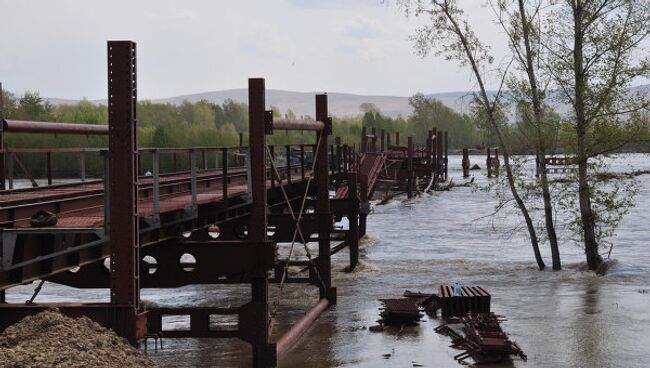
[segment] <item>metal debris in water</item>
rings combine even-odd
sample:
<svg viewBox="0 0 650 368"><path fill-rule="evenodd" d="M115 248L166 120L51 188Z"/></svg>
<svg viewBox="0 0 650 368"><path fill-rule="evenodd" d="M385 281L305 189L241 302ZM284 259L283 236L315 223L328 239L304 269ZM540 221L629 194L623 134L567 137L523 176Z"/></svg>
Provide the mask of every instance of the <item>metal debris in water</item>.
<svg viewBox="0 0 650 368"><path fill-rule="evenodd" d="M452 343L449 347L465 350L464 352L453 357L460 363L463 363L466 359L471 358L478 363L498 362L506 360L510 360L511 356L518 356L526 362L527 357L517 343L511 340L501 327L500 322L504 320L493 313L483 313L475 314L469 313L460 319L463 327L464 336L447 324L443 324L435 329L435 332L448 336L452 339Z"/></svg>
<svg viewBox="0 0 650 368"><path fill-rule="evenodd" d="M409 298L403 298L399 299L383 299L379 300L383 303L380 314L381 318L378 322L382 325L408 325L417 324L423 315L419 308L413 300Z"/></svg>

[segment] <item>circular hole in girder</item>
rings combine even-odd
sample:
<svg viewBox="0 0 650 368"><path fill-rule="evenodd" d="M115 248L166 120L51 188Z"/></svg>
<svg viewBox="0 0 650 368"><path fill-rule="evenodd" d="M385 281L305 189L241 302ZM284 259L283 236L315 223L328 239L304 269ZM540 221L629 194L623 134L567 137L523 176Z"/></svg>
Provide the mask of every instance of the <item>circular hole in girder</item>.
<svg viewBox="0 0 650 368"><path fill-rule="evenodd" d="M191 254L187 253L184 253L180 256L179 261L179 265L183 271L187 272L191 272L195 270L197 262L195 257Z"/></svg>
<svg viewBox="0 0 650 368"><path fill-rule="evenodd" d="M188 230L187 231L183 231L181 234L181 235L184 239L188 239L192 235L192 231Z"/></svg>
<svg viewBox="0 0 650 368"><path fill-rule="evenodd" d="M152 275L153 274L157 271L157 260L153 257L149 255L146 255L146 256L142 258L142 267L144 271L148 274Z"/></svg>
<svg viewBox="0 0 650 368"><path fill-rule="evenodd" d="M213 238L211 239L216 239L220 236L221 232L221 231L218 225L212 224L214 225L210 225L207 230L208 232L209 237Z"/></svg>

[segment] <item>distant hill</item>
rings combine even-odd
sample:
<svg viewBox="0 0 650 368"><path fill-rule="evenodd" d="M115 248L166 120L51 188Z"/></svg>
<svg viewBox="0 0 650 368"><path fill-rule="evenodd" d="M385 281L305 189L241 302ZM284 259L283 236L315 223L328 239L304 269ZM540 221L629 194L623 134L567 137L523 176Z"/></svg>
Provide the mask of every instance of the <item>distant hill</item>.
<svg viewBox="0 0 650 368"><path fill-rule="evenodd" d="M384 114L394 117L401 115L405 117L411 114L412 109L408 102L408 97L394 96L383 96L361 95L335 92L328 93L330 113L335 116L342 117L357 116L361 114L360 105L367 102L377 105ZM267 89L266 93L267 105L277 106L283 113L290 109L298 116L303 115L314 116L314 96L317 92L295 92L291 91ZM184 101L195 103L201 100L205 100L220 104L229 99L240 102L247 102L248 96L247 88L208 92L151 100L156 103L180 104ZM471 92L428 93L427 96L435 98L460 113L470 113L469 105L472 99ZM51 104L73 104L79 101L72 100L52 98L46 98ZM632 88L635 90L640 90L650 93L650 84ZM95 100L90 102L106 104L106 100ZM491 90L489 94L495 94Z"/></svg>

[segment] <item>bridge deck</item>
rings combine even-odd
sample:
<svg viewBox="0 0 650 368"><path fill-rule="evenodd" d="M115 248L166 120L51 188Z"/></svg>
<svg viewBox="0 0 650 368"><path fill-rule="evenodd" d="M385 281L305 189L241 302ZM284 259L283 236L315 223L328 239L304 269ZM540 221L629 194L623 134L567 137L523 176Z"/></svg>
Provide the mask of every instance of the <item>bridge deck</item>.
<svg viewBox="0 0 650 368"><path fill-rule="evenodd" d="M0 193L0 224L5 228L23 228L30 227L29 220L32 214L41 209L54 211L58 216L58 221L54 228L102 227L104 223L104 185L101 179L87 182L66 184L33 188L26 188ZM178 173L159 177L160 192L159 209L160 214L183 210L192 204L191 177L190 173ZM197 205L223 202L222 170L204 170L197 173ZM151 217L154 213L153 177L140 177L139 190L138 213L141 218ZM239 167L228 170L228 182L227 192L228 198L234 198L246 193L248 189L246 169ZM303 177L297 168L292 168L291 183L299 183ZM267 187L271 188L271 183L267 180Z"/></svg>

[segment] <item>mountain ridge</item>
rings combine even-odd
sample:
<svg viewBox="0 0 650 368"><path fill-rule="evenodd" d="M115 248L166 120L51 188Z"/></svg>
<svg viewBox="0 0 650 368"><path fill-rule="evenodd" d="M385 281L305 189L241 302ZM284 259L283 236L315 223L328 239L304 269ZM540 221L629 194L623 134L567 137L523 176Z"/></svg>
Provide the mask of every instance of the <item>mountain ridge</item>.
<svg viewBox="0 0 650 368"><path fill-rule="evenodd" d="M409 97L382 95L365 95L341 92L328 92L330 114L339 117L355 117L361 115L360 104L365 103L372 103L379 107L383 114L393 117L401 116L405 117L411 114L413 108L408 104ZM266 96L267 106L277 106L283 114L290 108L297 116L314 115L315 94L323 92L302 92L274 89L266 89ZM168 103L177 105L187 101L193 103L203 100L215 103L221 104L227 99L246 103L248 99L248 90L244 88L238 88L182 95L165 98L146 100L155 103ZM470 112L470 104L472 96L472 91L458 92L425 93L425 96L434 98L461 114ZM67 104L75 104L80 100L49 98L44 98L54 105ZM650 84L632 87L632 90L643 90L650 94ZM90 100L90 102L98 104L106 104L106 100ZM495 94L494 90L488 93Z"/></svg>

